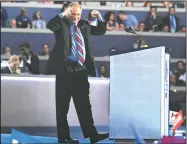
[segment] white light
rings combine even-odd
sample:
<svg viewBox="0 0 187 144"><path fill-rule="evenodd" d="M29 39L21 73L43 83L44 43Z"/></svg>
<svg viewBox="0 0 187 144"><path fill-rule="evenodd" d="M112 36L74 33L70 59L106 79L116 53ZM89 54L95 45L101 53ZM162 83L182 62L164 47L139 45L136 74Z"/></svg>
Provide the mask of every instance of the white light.
<svg viewBox="0 0 187 144"><path fill-rule="evenodd" d="M51 78L47 77L33 77L35 76L31 77L27 77L15 76L1 76L1 80L12 80L27 81L55 81L55 78L53 77L49 77Z"/></svg>
<svg viewBox="0 0 187 144"><path fill-rule="evenodd" d="M4 67L9 66L8 61L2 61L1 63L1 67Z"/></svg>
<svg viewBox="0 0 187 144"><path fill-rule="evenodd" d="M31 77L27 76L1 76L1 80L11 80L26 81L55 81L55 76L49 77L45 77L43 76L39 77L41 76L36 77L32 75ZM109 84L110 80L107 78L91 78L93 77L89 78L89 82L91 83L95 83L99 84L101 83L105 84Z"/></svg>
<svg viewBox="0 0 187 144"><path fill-rule="evenodd" d="M14 139L12 140L12 144L18 144L18 141Z"/></svg>
<svg viewBox="0 0 187 144"><path fill-rule="evenodd" d="M100 83L105 84L109 84L110 80L106 78L89 78L89 82L91 83L95 83L100 84Z"/></svg>

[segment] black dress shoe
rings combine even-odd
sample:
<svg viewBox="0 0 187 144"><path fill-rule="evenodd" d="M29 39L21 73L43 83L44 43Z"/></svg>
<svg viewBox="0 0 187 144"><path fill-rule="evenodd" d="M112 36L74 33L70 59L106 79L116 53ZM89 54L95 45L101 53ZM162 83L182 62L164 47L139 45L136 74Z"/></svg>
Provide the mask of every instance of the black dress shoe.
<svg viewBox="0 0 187 144"><path fill-rule="evenodd" d="M93 143L91 144L96 143L100 141L108 138L109 137L109 133L105 133L107 134L97 134L93 136L90 137L90 142Z"/></svg>
<svg viewBox="0 0 187 144"><path fill-rule="evenodd" d="M69 138L67 139L59 140L58 143L61 144L65 143L74 144L79 144L79 141L71 138Z"/></svg>

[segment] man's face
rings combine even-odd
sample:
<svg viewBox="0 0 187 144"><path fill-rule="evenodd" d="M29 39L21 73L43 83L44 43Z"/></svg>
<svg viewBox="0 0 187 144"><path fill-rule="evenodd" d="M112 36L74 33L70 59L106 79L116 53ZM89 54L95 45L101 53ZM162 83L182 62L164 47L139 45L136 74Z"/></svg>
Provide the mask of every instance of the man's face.
<svg viewBox="0 0 187 144"><path fill-rule="evenodd" d="M146 7L151 7L152 3L150 2L149 1L146 5Z"/></svg>
<svg viewBox="0 0 187 144"><path fill-rule="evenodd" d="M10 60L9 65L10 63L10 67L13 71L17 71L15 70L19 69L20 63L19 57L17 56L13 56Z"/></svg>
<svg viewBox="0 0 187 144"><path fill-rule="evenodd" d="M27 17L28 16L28 12L26 10L23 14L23 16Z"/></svg>
<svg viewBox="0 0 187 144"><path fill-rule="evenodd" d="M168 1L164 1L163 4L164 7L168 8L170 4L170 2Z"/></svg>
<svg viewBox="0 0 187 144"><path fill-rule="evenodd" d="M10 55L11 54L11 50L10 47L6 47L5 49L5 53L6 55Z"/></svg>
<svg viewBox="0 0 187 144"><path fill-rule="evenodd" d="M128 7L133 7L133 3L129 1L128 1L126 5Z"/></svg>
<svg viewBox="0 0 187 144"><path fill-rule="evenodd" d="M164 26L163 29L164 32L169 32L169 27L168 26Z"/></svg>
<svg viewBox="0 0 187 144"><path fill-rule="evenodd" d="M30 54L29 53L29 49L25 47L21 47L23 48L20 48L20 55L23 56Z"/></svg>
<svg viewBox="0 0 187 144"><path fill-rule="evenodd" d="M48 44L47 46L46 43L43 47L43 52L46 54L48 54L49 50Z"/></svg>
<svg viewBox="0 0 187 144"><path fill-rule="evenodd" d="M169 12L171 14L169 15L174 15L175 13L175 9L173 8L171 8Z"/></svg>
<svg viewBox="0 0 187 144"><path fill-rule="evenodd" d="M145 25L144 23L140 23L139 27L140 29L140 31L144 31Z"/></svg>
<svg viewBox="0 0 187 144"><path fill-rule="evenodd" d="M100 73L103 74L105 73L105 67L103 66L101 66Z"/></svg>
<svg viewBox="0 0 187 144"><path fill-rule="evenodd" d="M125 15L121 13L121 14L118 15L120 20L123 21L127 20L126 19L126 16Z"/></svg>
<svg viewBox="0 0 187 144"><path fill-rule="evenodd" d="M151 15L154 16L156 15L156 9L155 8L151 8Z"/></svg>
<svg viewBox="0 0 187 144"><path fill-rule="evenodd" d="M80 6L76 5L77 6L72 6L71 9L71 14L68 15L69 20L74 24L75 24L76 26L79 21L81 17L82 9L81 10Z"/></svg>
<svg viewBox="0 0 187 144"><path fill-rule="evenodd" d="M125 31L125 27L124 24L119 24L119 30L123 31L124 29Z"/></svg>
<svg viewBox="0 0 187 144"><path fill-rule="evenodd" d="M183 63L179 62L177 66L179 70L183 70L184 68L184 67Z"/></svg>

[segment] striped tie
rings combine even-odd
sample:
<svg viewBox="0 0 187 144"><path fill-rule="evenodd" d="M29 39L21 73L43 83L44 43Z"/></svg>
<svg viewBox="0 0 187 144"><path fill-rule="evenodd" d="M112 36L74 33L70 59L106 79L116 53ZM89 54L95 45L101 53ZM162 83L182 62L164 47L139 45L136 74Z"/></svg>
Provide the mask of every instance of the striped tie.
<svg viewBox="0 0 187 144"><path fill-rule="evenodd" d="M83 65L85 61L84 56L83 46L83 42L81 38L81 34L80 31L76 25L75 27L76 37L75 35L77 49L78 53L78 63L82 66Z"/></svg>

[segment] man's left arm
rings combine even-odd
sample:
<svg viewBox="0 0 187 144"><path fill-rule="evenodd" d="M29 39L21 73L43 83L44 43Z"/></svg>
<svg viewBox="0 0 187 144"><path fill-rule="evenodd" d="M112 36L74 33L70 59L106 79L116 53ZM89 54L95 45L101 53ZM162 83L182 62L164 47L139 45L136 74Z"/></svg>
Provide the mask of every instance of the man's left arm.
<svg viewBox="0 0 187 144"><path fill-rule="evenodd" d="M99 11L97 11L97 16L95 20L97 21L97 25L93 26L94 25L89 24L91 29L91 35L104 35L106 32L106 25L107 23L103 21L102 17Z"/></svg>

